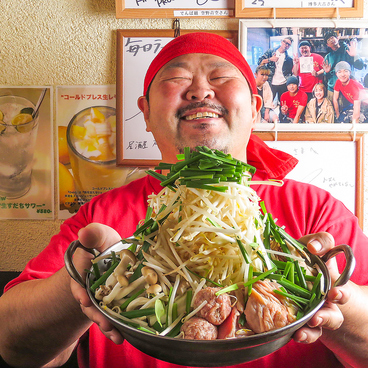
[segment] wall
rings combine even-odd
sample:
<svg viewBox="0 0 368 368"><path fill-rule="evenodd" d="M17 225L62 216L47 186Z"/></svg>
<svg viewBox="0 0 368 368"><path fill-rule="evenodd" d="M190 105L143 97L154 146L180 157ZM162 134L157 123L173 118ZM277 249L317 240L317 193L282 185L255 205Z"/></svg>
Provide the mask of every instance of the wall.
<svg viewBox="0 0 368 368"><path fill-rule="evenodd" d="M115 19L115 0L30 0L10 1L2 0L0 4L0 12L3 20L0 32L0 85L22 85L26 86L43 85L70 85L115 84L116 29L171 29L173 19ZM19 271L23 269L27 261L38 254L48 243L51 236L58 232L61 221L57 220L2 220L0 224L0 271ZM181 28L186 29L238 29L238 19L181 19ZM368 0L365 0L365 18L367 18ZM366 219L364 229L368 232L368 223Z"/></svg>

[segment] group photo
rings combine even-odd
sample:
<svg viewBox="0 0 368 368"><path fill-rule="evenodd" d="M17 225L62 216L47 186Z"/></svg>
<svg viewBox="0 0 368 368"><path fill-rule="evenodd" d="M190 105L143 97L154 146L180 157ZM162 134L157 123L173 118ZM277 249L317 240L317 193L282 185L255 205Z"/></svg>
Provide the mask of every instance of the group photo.
<svg viewBox="0 0 368 368"><path fill-rule="evenodd" d="M246 58L254 73L258 91L263 99L263 105L258 117L257 123L305 124L368 123L368 50L366 46L368 42L368 28L327 28L319 27L309 28L287 27L257 28L248 27L247 36Z"/></svg>

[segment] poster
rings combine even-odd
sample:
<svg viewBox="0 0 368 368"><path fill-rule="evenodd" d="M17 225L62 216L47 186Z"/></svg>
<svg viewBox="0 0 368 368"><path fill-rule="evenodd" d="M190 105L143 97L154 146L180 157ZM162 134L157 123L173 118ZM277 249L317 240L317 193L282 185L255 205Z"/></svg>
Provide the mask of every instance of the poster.
<svg viewBox="0 0 368 368"><path fill-rule="evenodd" d="M50 87L38 87L0 86L0 219L54 219L53 160L53 121L51 104L52 98L52 91ZM41 103L38 112L34 113L39 99Z"/></svg>
<svg viewBox="0 0 368 368"><path fill-rule="evenodd" d="M81 205L91 200L95 196L122 185L125 181L128 169L116 166L116 114L115 110L116 104L115 85L103 85L99 86L57 86L56 91L56 120L58 140L58 218L65 219L77 212Z"/></svg>

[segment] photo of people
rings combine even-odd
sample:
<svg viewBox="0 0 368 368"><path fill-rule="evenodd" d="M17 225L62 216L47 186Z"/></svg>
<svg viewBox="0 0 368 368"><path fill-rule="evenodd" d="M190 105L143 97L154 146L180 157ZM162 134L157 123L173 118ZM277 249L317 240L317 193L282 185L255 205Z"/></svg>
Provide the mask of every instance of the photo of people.
<svg viewBox="0 0 368 368"><path fill-rule="evenodd" d="M261 95L267 94L267 102L263 96L264 103L258 126L263 126L268 123L275 124L288 129L284 124L327 124L331 128L337 124L362 124L363 130L368 119L368 28L345 28L317 27L313 28L285 27L269 27L260 28L251 26L246 29L246 46L243 51L254 73L258 89Z"/></svg>

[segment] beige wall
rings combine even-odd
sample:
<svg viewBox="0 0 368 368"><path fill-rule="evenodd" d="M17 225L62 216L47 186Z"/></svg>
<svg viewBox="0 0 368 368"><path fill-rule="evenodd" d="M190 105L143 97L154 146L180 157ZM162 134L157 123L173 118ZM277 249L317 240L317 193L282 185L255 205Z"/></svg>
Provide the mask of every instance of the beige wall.
<svg viewBox="0 0 368 368"><path fill-rule="evenodd" d="M116 29L171 29L173 19L115 19L115 0L23 0L17 1L1 0L0 5L0 13L3 20L0 30L0 85L22 85L26 86L39 85L70 85L115 84L115 47ZM58 231L61 221L41 220L1 220L0 225L0 271L17 271L22 270L27 261L38 254L48 243L50 237ZM181 19L182 29L238 29L238 19ZM364 0L365 8L365 18L367 18L368 0ZM365 219L364 229L368 231L368 223Z"/></svg>

